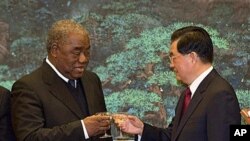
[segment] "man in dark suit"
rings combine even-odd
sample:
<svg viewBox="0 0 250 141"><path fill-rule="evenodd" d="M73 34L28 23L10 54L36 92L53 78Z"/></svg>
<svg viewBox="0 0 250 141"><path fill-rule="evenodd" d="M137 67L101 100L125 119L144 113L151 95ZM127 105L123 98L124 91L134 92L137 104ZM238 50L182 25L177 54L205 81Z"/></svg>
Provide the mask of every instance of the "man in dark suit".
<svg viewBox="0 0 250 141"><path fill-rule="evenodd" d="M213 48L212 41L208 33L202 28L194 26L189 26L180 29L174 32L171 37L171 45L169 57L170 59L170 67L175 72L176 78L188 87L190 91L187 94L183 93L180 97L175 112L176 114L168 128L164 129L154 127L141 121L136 117L130 116L128 120L120 125L123 131L139 135L139 140L144 141L229 141L229 136L230 134L229 129L230 125L236 124L240 124L241 121L239 104L235 93L231 85L219 75L212 65L213 59Z"/></svg>
<svg viewBox="0 0 250 141"><path fill-rule="evenodd" d="M10 108L10 91L5 88L1 86L0 87L0 141L15 141L15 139L11 123Z"/></svg>
<svg viewBox="0 0 250 141"><path fill-rule="evenodd" d="M87 31L79 24L70 20L62 20L53 24L48 33L47 44L47 49L48 55L41 66L39 68L15 82L12 88L12 118L14 129L14 131L18 141L86 141L84 140L92 141L99 140L98 136L109 129L110 123L108 116L97 116L92 114L106 111L104 97L100 80L98 76L94 73L86 70L90 55L90 40Z"/></svg>

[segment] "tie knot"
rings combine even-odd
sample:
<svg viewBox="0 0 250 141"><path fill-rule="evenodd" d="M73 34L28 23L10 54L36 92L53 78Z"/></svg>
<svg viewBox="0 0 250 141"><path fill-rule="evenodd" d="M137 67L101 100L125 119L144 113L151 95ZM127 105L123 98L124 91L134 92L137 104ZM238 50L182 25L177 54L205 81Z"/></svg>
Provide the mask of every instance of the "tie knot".
<svg viewBox="0 0 250 141"><path fill-rule="evenodd" d="M77 84L77 81L75 80L69 79L68 83L73 87L76 88Z"/></svg>
<svg viewBox="0 0 250 141"><path fill-rule="evenodd" d="M187 87L185 91L185 95L191 95L191 91L189 87Z"/></svg>
<svg viewBox="0 0 250 141"><path fill-rule="evenodd" d="M189 87L187 87L185 91L185 95L187 96L191 96L191 91Z"/></svg>

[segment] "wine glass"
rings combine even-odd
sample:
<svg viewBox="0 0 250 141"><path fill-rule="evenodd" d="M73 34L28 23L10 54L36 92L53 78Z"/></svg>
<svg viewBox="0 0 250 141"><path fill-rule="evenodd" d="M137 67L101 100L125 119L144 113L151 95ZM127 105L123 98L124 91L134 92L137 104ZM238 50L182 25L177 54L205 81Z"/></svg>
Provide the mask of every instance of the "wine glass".
<svg viewBox="0 0 250 141"><path fill-rule="evenodd" d="M128 117L127 113L123 112L119 112L119 113L112 114L112 117L115 123L118 124L123 123ZM128 139L128 137L124 136L122 131L120 127L119 130L119 135L114 138L118 140L124 139Z"/></svg>
<svg viewBox="0 0 250 141"><path fill-rule="evenodd" d="M101 116L109 116L110 118L110 123L112 119L112 113L108 112L99 112L94 115ZM108 138L113 137L107 133L106 130L105 131L104 135L99 138Z"/></svg>

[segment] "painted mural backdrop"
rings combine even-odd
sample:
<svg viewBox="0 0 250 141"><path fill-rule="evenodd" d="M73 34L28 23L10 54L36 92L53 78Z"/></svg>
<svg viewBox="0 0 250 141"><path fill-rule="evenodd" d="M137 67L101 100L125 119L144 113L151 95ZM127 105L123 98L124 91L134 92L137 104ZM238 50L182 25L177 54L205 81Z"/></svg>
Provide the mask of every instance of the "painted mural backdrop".
<svg viewBox="0 0 250 141"><path fill-rule="evenodd" d="M236 91L241 107L250 107L250 70L249 72L250 61L250 0L244 0L171 0L81 0L4 0L0 2L0 29L1 33L0 42L1 47L0 56L0 84L10 89L12 85L17 79L38 67L46 56L45 43L48 28L56 20L68 18L75 20L85 26L88 30L91 36L91 43L92 49L89 69L97 73L100 77L102 81L108 111L114 112L122 111L138 116L146 122L161 127L166 127L169 123L174 115L174 110L179 96L183 89L176 81L174 74L170 71L169 66L168 52L170 36L173 31L184 26L191 25L196 25L204 27L211 34L215 49L215 59L214 66L233 86Z"/></svg>

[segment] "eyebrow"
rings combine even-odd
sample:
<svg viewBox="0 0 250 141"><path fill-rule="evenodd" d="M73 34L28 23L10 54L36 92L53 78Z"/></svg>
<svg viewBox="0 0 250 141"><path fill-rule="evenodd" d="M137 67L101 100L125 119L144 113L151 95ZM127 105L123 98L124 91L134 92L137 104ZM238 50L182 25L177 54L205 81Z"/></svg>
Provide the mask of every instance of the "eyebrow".
<svg viewBox="0 0 250 141"><path fill-rule="evenodd" d="M77 46L72 46L76 49L80 49L80 50L84 49L85 50L89 50L90 49L90 45L86 48L85 49L84 45L78 45L80 46L75 45Z"/></svg>

